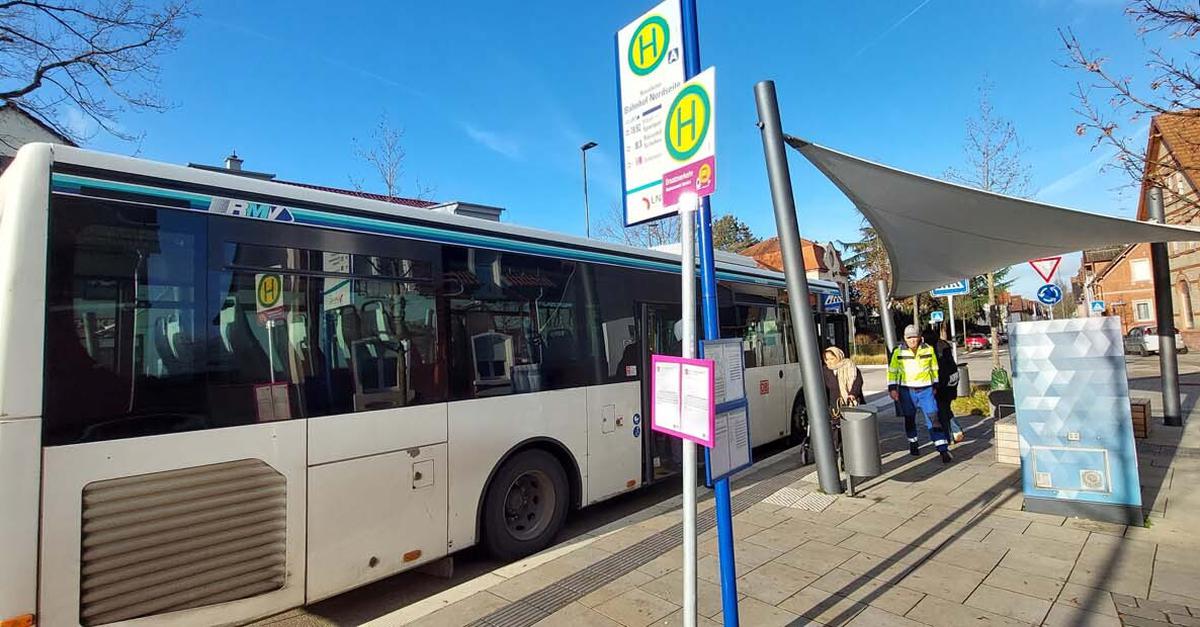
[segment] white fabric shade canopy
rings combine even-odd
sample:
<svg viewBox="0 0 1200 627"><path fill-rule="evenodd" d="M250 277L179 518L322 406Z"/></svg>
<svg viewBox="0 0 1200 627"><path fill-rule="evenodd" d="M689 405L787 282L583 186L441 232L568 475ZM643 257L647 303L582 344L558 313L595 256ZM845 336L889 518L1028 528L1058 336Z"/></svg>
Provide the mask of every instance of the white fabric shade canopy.
<svg viewBox="0 0 1200 627"><path fill-rule="evenodd" d="M1094 214L988 192L890 168L789 136L786 141L800 152L842 190L877 231L888 253L892 274L892 294L897 297L908 296L1033 259L1080 251L1089 248L1145 242L1200 241L1200 230Z"/></svg>

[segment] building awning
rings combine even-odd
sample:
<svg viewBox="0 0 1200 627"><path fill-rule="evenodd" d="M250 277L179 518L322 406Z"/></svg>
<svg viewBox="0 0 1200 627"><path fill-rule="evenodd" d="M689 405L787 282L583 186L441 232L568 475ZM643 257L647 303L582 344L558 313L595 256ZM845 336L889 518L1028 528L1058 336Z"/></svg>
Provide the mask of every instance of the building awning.
<svg viewBox="0 0 1200 627"><path fill-rule="evenodd" d="M894 169L788 136L786 141L825 174L853 202L879 234L888 253L892 274L892 294L900 298L1030 260L1104 246L1113 246L1141 242L1200 241L1200 229L1143 222L1130 219L1094 214L984 191Z"/></svg>

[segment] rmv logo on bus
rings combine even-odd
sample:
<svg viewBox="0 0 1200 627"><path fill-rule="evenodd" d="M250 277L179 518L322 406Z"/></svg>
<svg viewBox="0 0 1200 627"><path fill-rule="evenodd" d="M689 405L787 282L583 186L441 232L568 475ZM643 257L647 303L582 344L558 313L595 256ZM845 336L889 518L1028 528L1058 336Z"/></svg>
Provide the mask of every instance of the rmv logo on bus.
<svg viewBox="0 0 1200 627"><path fill-rule="evenodd" d="M288 222L294 221L291 211L286 207L275 205L224 198L213 198L208 211L229 215L249 217L258 219Z"/></svg>
<svg viewBox="0 0 1200 627"><path fill-rule="evenodd" d="M649 17L638 26L632 37L627 51L629 67L637 76L646 76L655 70L662 62L668 49L670 36L667 21L658 15Z"/></svg>

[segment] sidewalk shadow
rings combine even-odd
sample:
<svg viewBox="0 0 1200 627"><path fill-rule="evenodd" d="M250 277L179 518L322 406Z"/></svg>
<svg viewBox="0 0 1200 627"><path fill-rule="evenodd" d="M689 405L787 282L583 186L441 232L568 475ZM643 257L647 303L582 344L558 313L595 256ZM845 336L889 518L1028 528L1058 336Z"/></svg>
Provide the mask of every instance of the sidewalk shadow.
<svg viewBox="0 0 1200 627"><path fill-rule="evenodd" d="M1014 485L1010 479L998 479L991 487L951 513L945 520L949 524L965 519L962 527L936 546L930 553L906 566L898 573L885 578L878 576L893 568L941 530L934 527L906 544L906 548L832 593L844 598L875 581L887 584L851 600L866 606L884 594L891 585L902 585L904 578L937 555L945 547L978 526L981 518L999 509L1004 499L1022 490L1020 483ZM1151 441L1136 441L1144 513L1148 515L1152 510L1164 515L1165 507L1155 509L1172 462L1177 453L1182 429L1162 426L1161 411L1153 420L1152 430L1167 429ZM1081 610L1067 624L1071 627L1085 627L1090 623L1089 608L1101 607L1108 592L1101 586L1112 581L1119 565L1129 549L1127 542L1118 542L1109 547L1100 571L1083 587L1090 592L1078 601ZM994 444L994 420L989 417L958 417L971 439L953 450L956 460L968 460L982 454L989 454ZM888 481L917 482L935 475L943 470L937 458L931 457L893 476L887 474L914 461L911 457L899 457L887 463L880 477L861 484L861 493L868 497L871 487ZM1200 374L1181 376L1181 400L1184 416L1189 416L1200 400ZM1161 402L1159 377L1142 377L1129 380L1132 396L1145 396L1144 392L1153 392L1152 403ZM881 449L885 443L901 442L901 446L889 446L885 454L903 451L905 441L902 433L881 435ZM851 620L859 611L852 607L827 620L827 624L842 624ZM818 604L816 611L833 606L840 600L832 596L823 604ZM803 617L792 625L810 624ZM1089 544L1085 541L1080 554Z"/></svg>
<svg viewBox="0 0 1200 627"><path fill-rule="evenodd" d="M1149 438L1135 439L1144 514L1148 515L1153 511L1163 516L1166 512L1166 504L1159 501L1164 496L1163 488L1169 473L1169 469L1179 451L1184 431L1184 427L1170 427L1163 424L1161 376L1135 377L1129 380L1130 394L1132 398L1140 397L1149 399L1151 404L1151 421ZM1180 374L1180 404L1185 423L1200 402L1200 373Z"/></svg>
<svg viewBox="0 0 1200 627"><path fill-rule="evenodd" d="M925 548L921 545L943 531L941 527L934 527L905 544L905 548L889 558L881 558L881 563L864 573L857 575L853 580L831 594L844 598L875 581L887 584L852 599L853 603L865 606L887 593L891 586L901 585L904 578L938 554L946 545L960 538L967 532L977 526L980 518L998 508L1003 499L1010 495L1005 493L1011 488L1011 480L1000 479L990 488L949 514L944 521L949 524L964 520L962 528L941 542L926 555L903 567L900 572L885 578L879 576L899 565L916 550ZM824 624L842 625L854 618L862 610L852 606L831 618L823 618ZM815 607L813 612L821 612L837 604L841 599L831 597ZM933 457L918 463L918 467L934 465L941 466L941 461ZM802 618L789 624L795 626L811 624L808 618ZM905 463L914 463L911 459Z"/></svg>

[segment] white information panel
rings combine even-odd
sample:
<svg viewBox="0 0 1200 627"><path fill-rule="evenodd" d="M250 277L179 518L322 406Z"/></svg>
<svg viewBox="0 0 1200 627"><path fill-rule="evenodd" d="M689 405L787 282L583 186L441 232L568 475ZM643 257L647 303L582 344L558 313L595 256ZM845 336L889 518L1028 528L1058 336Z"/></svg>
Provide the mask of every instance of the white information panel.
<svg viewBox="0 0 1200 627"><path fill-rule="evenodd" d="M691 359L662 355L652 355L651 390L652 402L651 429L692 441L707 447L713 446L715 407L713 402L714 368L712 360Z"/></svg>
<svg viewBox="0 0 1200 627"><path fill-rule="evenodd" d="M710 486L716 481L742 470L752 464L749 423L749 409L745 393L743 341L736 339L706 340L702 342L702 356L714 363L714 395L716 403L713 444L706 451L706 479Z"/></svg>

